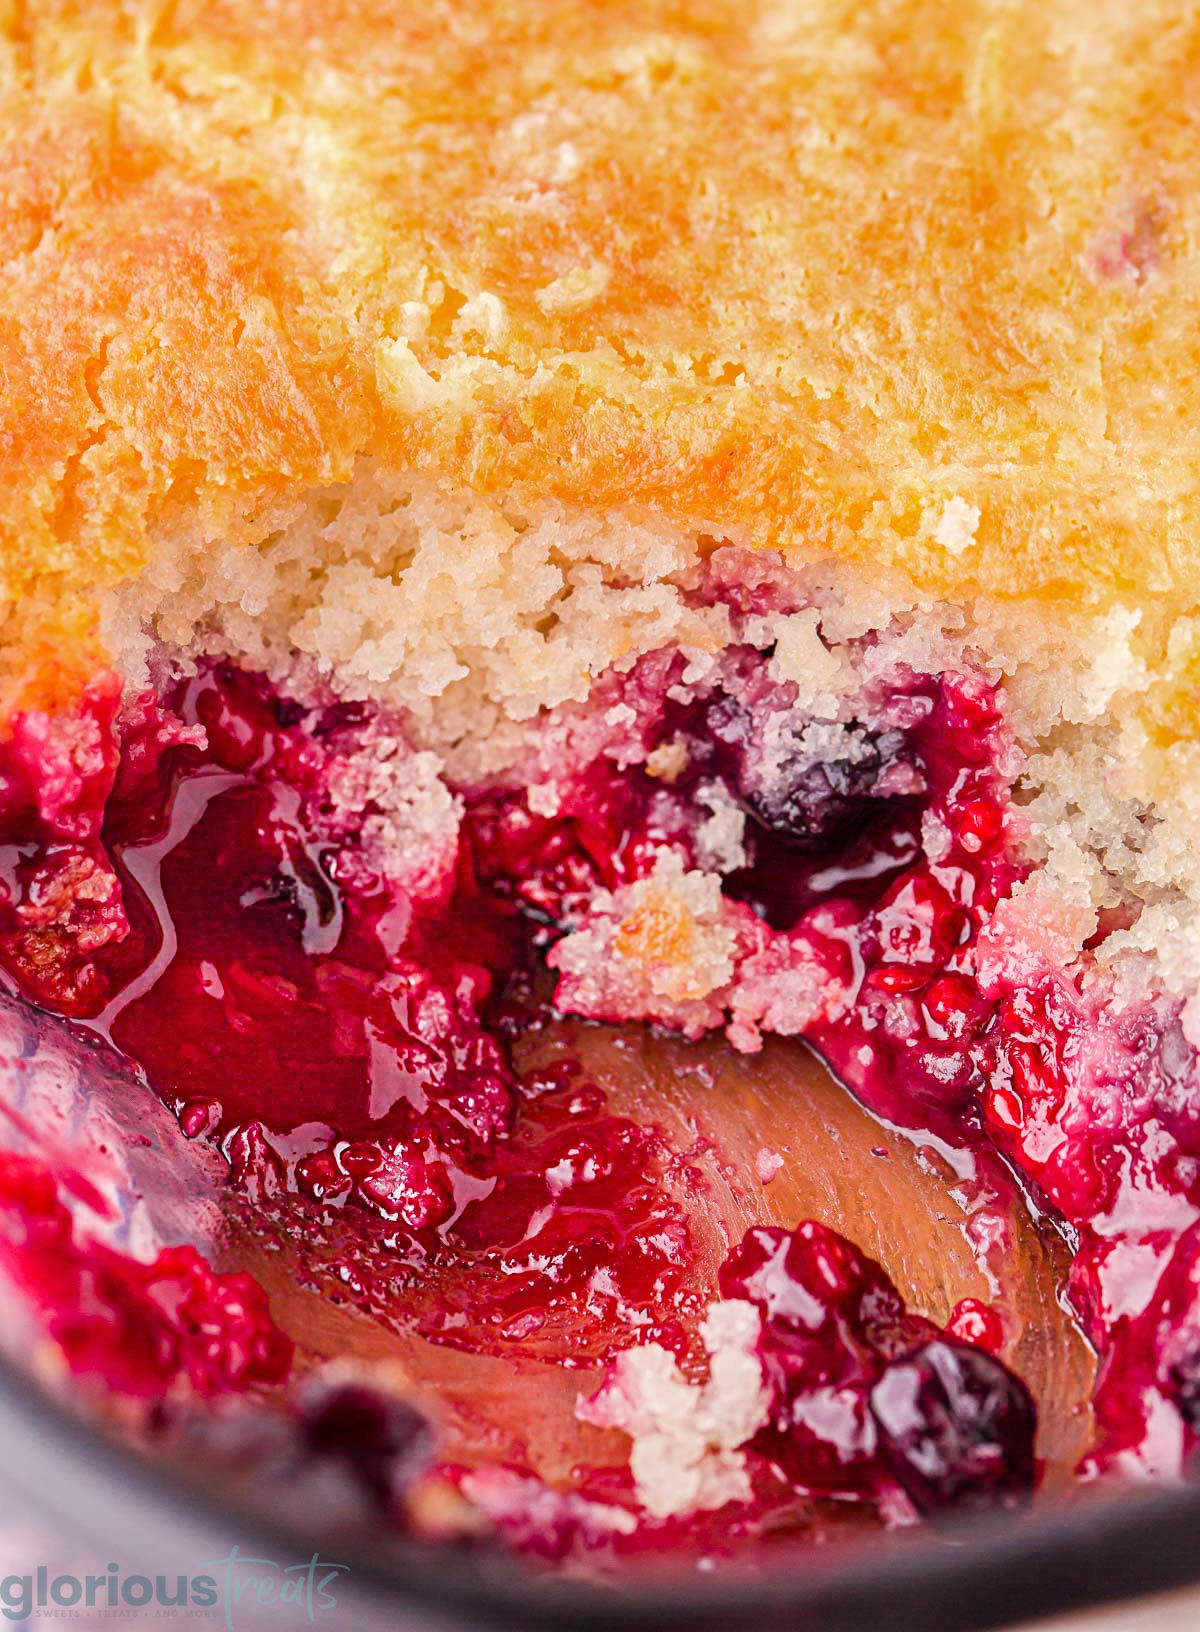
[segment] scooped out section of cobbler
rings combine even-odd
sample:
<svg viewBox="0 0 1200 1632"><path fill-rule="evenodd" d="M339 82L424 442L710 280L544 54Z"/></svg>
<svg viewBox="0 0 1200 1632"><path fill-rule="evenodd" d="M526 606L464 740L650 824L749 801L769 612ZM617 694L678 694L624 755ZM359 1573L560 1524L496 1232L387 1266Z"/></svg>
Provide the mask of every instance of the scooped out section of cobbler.
<svg viewBox="0 0 1200 1632"><path fill-rule="evenodd" d="M576 591L602 610L584 678L560 687L546 651L541 701L504 691L497 674L532 669L498 610L472 670L436 644L384 657L359 630L353 661L336 659L348 591L295 615L286 531L272 580L190 608L186 573L148 610L154 586L138 585L112 613L137 651L71 707L17 716L0 751L0 961L9 990L107 1047L175 1112L183 1136L222 1152L238 1239L274 1243L253 1279L170 1244L143 1264L88 1236L37 1157L10 1156L0 1177L4 1263L76 1377L152 1408L156 1433L194 1434L198 1399L219 1415L274 1400L272 1456L338 1461L372 1505L414 1528L485 1530L543 1558L680 1551L730 1557L792 1533L819 1539L851 1516L899 1526L1030 1503L1047 1459L1036 1388L1005 1268L1021 1230L1051 1241L1056 1287L1099 1357L1092 1426L1072 1454L1080 1473L1182 1474L1200 1428L1200 1080L1185 998L1144 976L1129 903L1089 903L1030 769L1057 751L1024 740L1004 678L983 647L924 614L853 613L850 593L723 543L640 587L598 568ZM937 1313L829 1221L772 1211L789 1173L779 1147L809 1114L805 1074L774 1040L807 1045L877 1125L880 1162L895 1142L938 1154L977 1284ZM555 1376L570 1443L548 1459L521 1418L464 1449L460 1407L530 1363ZM410 1343L408 1371L331 1358L279 1313L280 1262L292 1287ZM636 1078L638 1037L692 1084L692 1119L615 1089L592 1068L595 1038L611 1037ZM735 1111L754 1131L753 1171L725 1199ZM751 1087L737 1107L710 1064L724 1052Z"/></svg>

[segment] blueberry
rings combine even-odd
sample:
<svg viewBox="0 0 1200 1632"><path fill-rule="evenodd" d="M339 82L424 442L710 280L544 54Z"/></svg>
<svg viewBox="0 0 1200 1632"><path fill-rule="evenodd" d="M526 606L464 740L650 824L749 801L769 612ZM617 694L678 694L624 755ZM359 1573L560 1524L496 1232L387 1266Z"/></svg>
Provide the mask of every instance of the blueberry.
<svg viewBox="0 0 1200 1632"><path fill-rule="evenodd" d="M761 824L793 846L806 850L821 847L850 827L861 827L886 796L879 787L883 774L908 754L905 734L901 731L872 732L856 726L848 728L847 736L855 752L841 757L821 758L807 722L796 731L791 751L768 768L757 762L754 752L745 754L736 792L749 812Z"/></svg>
<svg viewBox="0 0 1200 1632"><path fill-rule="evenodd" d="M1031 1495L1035 1480L1034 1442L1037 1413L1027 1388L998 1359L970 1345L939 1337L889 1364L871 1390L869 1407L879 1433L881 1454L890 1472L922 1514L931 1515L954 1509L974 1510L1023 1504Z"/></svg>
<svg viewBox="0 0 1200 1632"><path fill-rule="evenodd" d="M422 1470L432 1450L433 1434L429 1420L412 1402L359 1381L327 1382L318 1378L310 1384L300 1403L300 1430L310 1454L339 1461L363 1491L384 1509L392 1507Z"/></svg>

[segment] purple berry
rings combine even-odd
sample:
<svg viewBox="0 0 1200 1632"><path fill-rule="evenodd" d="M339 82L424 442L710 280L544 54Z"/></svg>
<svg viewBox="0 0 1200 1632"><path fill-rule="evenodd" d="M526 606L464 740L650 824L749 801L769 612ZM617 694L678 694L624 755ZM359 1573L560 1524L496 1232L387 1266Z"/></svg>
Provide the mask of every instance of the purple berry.
<svg viewBox="0 0 1200 1632"><path fill-rule="evenodd" d="M971 1510L1023 1504L1031 1495L1035 1477L1034 1446L1037 1413L1027 1388L1002 1363L979 1348L939 1337L887 1366L870 1392L870 1410L880 1435L880 1449L891 1473L922 1514L934 1514L955 1508Z"/></svg>
<svg viewBox="0 0 1200 1632"><path fill-rule="evenodd" d="M429 1420L412 1402L359 1382L325 1382L317 1379L301 1401L300 1426L308 1449L314 1456L339 1460L368 1495L384 1509L394 1506L426 1464L434 1438Z"/></svg>
<svg viewBox="0 0 1200 1632"><path fill-rule="evenodd" d="M881 779L903 759L912 760L905 733L897 730L874 732L854 725L843 732L844 753L830 756L824 740L828 730L797 715L789 746L781 752L776 744L768 755L759 747L744 750L732 790L756 820L791 846L808 851L828 844L849 827L860 828L872 817L874 807L888 797Z"/></svg>

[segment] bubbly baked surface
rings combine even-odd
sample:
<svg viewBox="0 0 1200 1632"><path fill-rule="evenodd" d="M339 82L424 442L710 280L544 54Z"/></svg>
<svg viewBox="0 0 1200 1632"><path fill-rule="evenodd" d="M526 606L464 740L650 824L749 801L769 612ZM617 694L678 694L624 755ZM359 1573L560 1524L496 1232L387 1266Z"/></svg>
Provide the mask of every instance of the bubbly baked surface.
<svg viewBox="0 0 1200 1632"><path fill-rule="evenodd" d="M1187 431L1197 369L1197 26L1174 4L731 3L388 4L293 0L268 8L185 0L173 6L50 5L14 9L5 25L0 123L0 514L4 668L10 707L69 692L98 659L97 595L143 569L155 538L182 520L202 538L236 542L289 495L348 479L362 454L524 511L545 501L601 514L617 508L803 559L836 556L963 603L981 596L1122 616L1139 661L1170 680L1142 694L1148 764L1190 734L1200 451Z"/></svg>

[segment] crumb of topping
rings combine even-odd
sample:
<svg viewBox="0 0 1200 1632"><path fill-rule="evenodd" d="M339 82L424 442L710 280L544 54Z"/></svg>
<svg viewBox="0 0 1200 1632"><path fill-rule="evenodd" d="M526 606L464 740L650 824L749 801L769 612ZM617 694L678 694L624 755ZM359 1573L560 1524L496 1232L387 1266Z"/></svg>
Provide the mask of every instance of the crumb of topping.
<svg viewBox="0 0 1200 1632"><path fill-rule="evenodd" d="M503 341L508 325L508 318L503 302L494 294L486 291L479 293L465 301L454 320L453 333L455 338L461 340L473 335L477 336L490 346L498 345Z"/></svg>
<svg viewBox="0 0 1200 1632"><path fill-rule="evenodd" d="M536 1477L506 1467L493 1466L471 1471L461 1479L461 1493L512 1545L540 1551L554 1558L566 1550L572 1536L579 1536L586 1544L595 1545L612 1537L632 1535L636 1529L635 1515L614 1504L591 1501L575 1492L557 1490Z"/></svg>
<svg viewBox="0 0 1200 1632"><path fill-rule="evenodd" d="M722 782L710 782L697 787L696 800L712 814L699 826L695 836L697 856L704 870L724 874L746 867L748 859L744 841L747 815Z"/></svg>
<svg viewBox="0 0 1200 1632"><path fill-rule="evenodd" d="M700 1332L710 1363L708 1380L701 1384L687 1382L670 1352L654 1343L619 1353L597 1395L578 1403L577 1416L594 1426L618 1428L632 1437L630 1463L639 1500L648 1513L660 1519L749 1499L750 1486L742 1447L767 1420L769 1399L757 1350L761 1326L758 1310L749 1302L733 1299L712 1304Z"/></svg>
<svg viewBox="0 0 1200 1632"><path fill-rule="evenodd" d="M783 1156L778 1152L763 1146L757 1153L755 1161L755 1167L758 1178L763 1185L767 1185L773 1181L785 1164Z"/></svg>
<svg viewBox="0 0 1200 1632"><path fill-rule="evenodd" d="M981 513L978 508L955 494L944 504L933 526L933 541L954 556L962 555L975 541Z"/></svg>
<svg viewBox="0 0 1200 1632"><path fill-rule="evenodd" d="M1142 623L1143 615L1140 609L1116 606L1094 622L1094 654L1089 677L1082 690L1086 719L1099 718L1109 707L1114 697L1120 692L1137 689L1145 684L1145 667L1132 648L1130 638Z"/></svg>
<svg viewBox="0 0 1200 1632"><path fill-rule="evenodd" d="M526 793L526 800L529 810L535 814L550 817L557 816L561 807L561 797L559 789L551 782L530 784Z"/></svg>
<svg viewBox="0 0 1200 1632"><path fill-rule="evenodd" d="M686 869L676 852L663 850L649 876L614 893L599 892L587 921L555 947L547 961L562 975L557 1001L578 1013L597 1014L618 1012L629 1017L657 1019L694 1034L722 1022L724 1007L722 995L735 973L741 928L749 911L723 897L718 875Z"/></svg>
<svg viewBox="0 0 1200 1632"><path fill-rule="evenodd" d="M817 958L801 936L778 935L741 964L731 1003L731 1018L726 1032L733 1045L744 1052L756 1052L761 1046L761 1032L767 1031L790 1037L800 1034L819 1018L832 1018L842 1011L848 994Z"/></svg>
<svg viewBox="0 0 1200 1632"><path fill-rule="evenodd" d="M674 783L686 768L689 760L689 752L686 744L681 738L676 738L655 748L646 759L645 767L648 774L669 784Z"/></svg>
<svg viewBox="0 0 1200 1632"><path fill-rule="evenodd" d="M1096 910L1064 889L1060 882L1038 871L1013 888L1011 896L998 903L990 919L981 927L976 948L977 978L986 988L996 983L1030 980L1047 967L1068 968L1078 959L1080 948L1096 929Z"/></svg>
<svg viewBox="0 0 1200 1632"><path fill-rule="evenodd" d="M774 619L770 631L775 649L771 662L771 677L790 682L797 688L796 705L821 718L831 718L836 715L841 698L856 687L856 677L852 666L840 652L832 649L823 641L820 631L820 611L810 608Z"/></svg>
<svg viewBox="0 0 1200 1632"><path fill-rule="evenodd" d="M412 898L436 900L450 885L455 863L461 803L444 784L440 757L430 751L413 751L398 729L376 720L359 735L352 753L331 759L327 772L327 794L334 828L358 831L363 854L387 876L401 882Z"/></svg>
<svg viewBox="0 0 1200 1632"><path fill-rule="evenodd" d="M542 311L550 316L589 306L603 294L612 276L607 267L601 265L581 266L573 268L563 276L554 280L536 293L535 298Z"/></svg>

